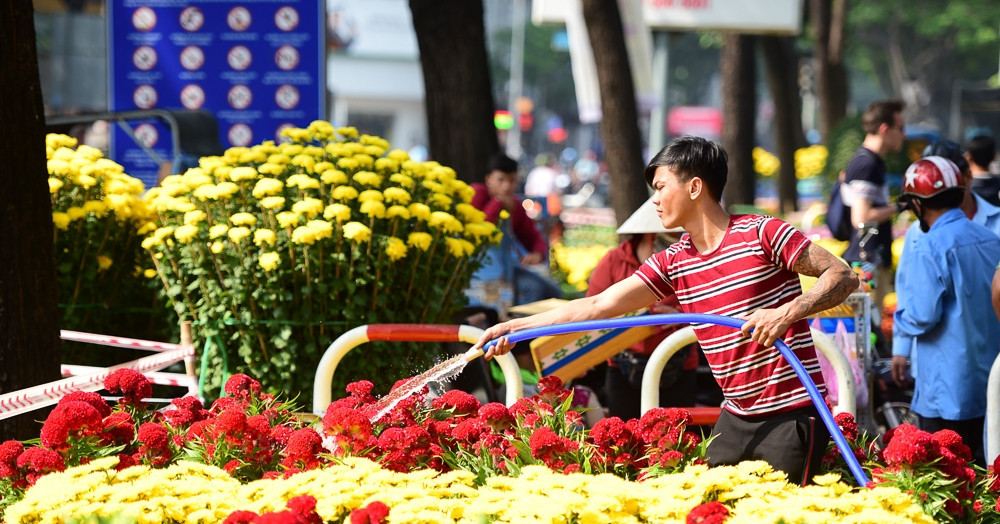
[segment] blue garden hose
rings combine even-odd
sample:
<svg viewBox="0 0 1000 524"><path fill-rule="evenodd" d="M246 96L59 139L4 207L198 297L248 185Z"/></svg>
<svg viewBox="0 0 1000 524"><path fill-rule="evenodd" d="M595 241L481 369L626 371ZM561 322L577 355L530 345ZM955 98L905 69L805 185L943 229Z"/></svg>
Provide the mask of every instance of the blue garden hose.
<svg viewBox="0 0 1000 524"><path fill-rule="evenodd" d="M607 329L629 328L643 326L685 323L697 323L712 324L740 329L746 321L739 319L720 315L684 313L680 314L657 314L558 324L522 330L506 335L510 342L514 343L539 337ZM859 486L866 487L869 481L846 439L836 423L822 396L801 363L784 341L775 339L774 345L789 363L805 387L822 420L837 446ZM488 350L497 344L495 339L488 342L483 349Z"/></svg>

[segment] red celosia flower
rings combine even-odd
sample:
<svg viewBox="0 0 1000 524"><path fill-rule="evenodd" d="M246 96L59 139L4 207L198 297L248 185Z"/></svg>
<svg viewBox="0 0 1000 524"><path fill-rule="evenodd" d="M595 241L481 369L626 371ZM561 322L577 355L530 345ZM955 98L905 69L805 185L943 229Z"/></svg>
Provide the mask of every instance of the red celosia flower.
<svg viewBox="0 0 1000 524"><path fill-rule="evenodd" d="M680 408L653 408L643 414L639 421L640 428L638 433L641 439L648 444L660 442L663 437L670 437L676 445L679 440L684 428L692 422L689 412Z"/></svg>
<svg viewBox="0 0 1000 524"><path fill-rule="evenodd" d="M351 524L384 524L388 516L390 510L388 506L381 502L377 501L373 501L365 507L352 511L350 517Z"/></svg>
<svg viewBox="0 0 1000 524"><path fill-rule="evenodd" d="M284 425L278 425L271 428L270 437L278 446L283 447L287 444L288 440L294 431L291 427Z"/></svg>
<svg viewBox="0 0 1000 524"><path fill-rule="evenodd" d="M221 397L213 403L210 411L217 414L229 409L235 408L236 409L243 409L244 405L240 400L234 397Z"/></svg>
<svg viewBox="0 0 1000 524"><path fill-rule="evenodd" d="M847 412L843 412L837 414L834 418L841 430L847 440L853 442L857 440L858 436L858 425L853 415Z"/></svg>
<svg viewBox="0 0 1000 524"><path fill-rule="evenodd" d="M364 403L369 403L375 400L371 392L373 391L374 386L372 382L365 380L351 383L346 386L345 390L358 400Z"/></svg>
<svg viewBox="0 0 1000 524"><path fill-rule="evenodd" d="M0 444L0 478L5 478L13 476L17 473L17 458L24 451L24 447L21 442L14 440L9 440Z"/></svg>
<svg viewBox="0 0 1000 524"><path fill-rule="evenodd" d="M541 402L553 405L561 404L567 398L572 395L572 391L564 388L562 380L554 375L550 375L539 380L538 387L540 392L536 395Z"/></svg>
<svg viewBox="0 0 1000 524"><path fill-rule="evenodd" d="M43 446L56 450L69 448L68 437L80 437L98 433L102 428L102 418L99 411L88 403L79 401L68 401L59 403L48 416L41 430L40 438Z"/></svg>
<svg viewBox="0 0 1000 524"><path fill-rule="evenodd" d="M129 445L135 437L135 421L130 413L123 411L117 411L106 417L103 422L102 442L105 444L116 445Z"/></svg>
<svg viewBox="0 0 1000 524"><path fill-rule="evenodd" d="M224 387L224 391L229 395L242 401L246 401L259 395L261 391L261 384L252 378L242 373L238 373L231 376L227 381Z"/></svg>
<svg viewBox="0 0 1000 524"><path fill-rule="evenodd" d="M513 428L516 422L514 417L509 410L504 404L497 402L490 402L480 407L477 414L486 423L495 431L502 431L508 429Z"/></svg>
<svg viewBox="0 0 1000 524"><path fill-rule="evenodd" d="M233 459L224 464L222 469L231 475L241 466L241 461L237 459Z"/></svg>
<svg viewBox="0 0 1000 524"><path fill-rule="evenodd" d="M120 453L118 455L119 461L115 468L116 470L120 471L132 466L139 464L135 461L133 455L128 453Z"/></svg>
<svg viewBox="0 0 1000 524"><path fill-rule="evenodd" d="M433 456L430 450L430 436L424 428L419 426L409 426L402 428L392 427L385 430L378 438L378 445L382 452L382 457L379 462L387 469L399 472L406 472L426 464Z"/></svg>
<svg viewBox="0 0 1000 524"><path fill-rule="evenodd" d="M111 414L112 410L108 403L98 394L94 392L84 391L73 391L63 397L59 402L77 401L84 402L94 407L100 414L102 418L109 416Z"/></svg>
<svg viewBox="0 0 1000 524"><path fill-rule="evenodd" d="M930 433L920 430L908 423L895 427L895 432L883 451L883 456L886 464L890 466L923 464L938 457L937 449Z"/></svg>
<svg viewBox="0 0 1000 524"><path fill-rule="evenodd" d="M298 517L297 522L304 524L322 524L322 519L315 511L317 500L312 495L302 495L290 499L287 503L288 509Z"/></svg>
<svg viewBox="0 0 1000 524"><path fill-rule="evenodd" d="M63 457L56 452L52 450L39 447L30 447L23 452L17 459L17 468L23 472L28 486L34 485L38 478L48 473L65 471L66 467Z"/></svg>
<svg viewBox="0 0 1000 524"><path fill-rule="evenodd" d="M356 409L346 408L336 408L331 405L323 419L323 434L334 439L334 449L329 450L336 456L343 456L348 455L361 456L365 453L370 453L377 445L377 440L373 433L372 423L368 418Z"/></svg>
<svg viewBox="0 0 1000 524"><path fill-rule="evenodd" d="M285 448L285 457L281 463L286 467L298 467L304 469L311 469L319 466L320 462L317 458L317 454L323 452L322 439L318 433L312 428L303 428L293 432L289 438L287 446Z"/></svg>
<svg viewBox="0 0 1000 524"><path fill-rule="evenodd" d="M146 422L140 426L137 435L137 439L140 443L139 452L140 457L148 461L151 466L156 467L161 467L169 464L171 458L170 441L168 429L161 424L150 422Z"/></svg>
<svg viewBox="0 0 1000 524"><path fill-rule="evenodd" d="M717 500L694 507L689 513L686 518L686 524L720 524L726 521L729 516L729 509Z"/></svg>
<svg viewBox="0 0 1000 524"><path fill-rule="evenodd" d="M558 459L563 455L575 451L579 447L578 443L570 439L558 436L550 427L543 426L534 430L529 439L529 444L532 456L537 459L541 460L554 469L558 469L554 465L558 464Z"/></svg>
<svg viewBox="0 0 1000 524"><path fill-rule="evenodd" d="M202 403L197 397L191 396L186 396L180 398L174 399L171 403L174 409L170 409L163 411L163 415L172 427L182 428L194 422L204 420L210 417L211 413L205 409Z"/></svg>
<svg viewBox="0 0 1000 524"><path fill-rule="evenodd" d="M247 418L246 414L241 409L227 409L218 415L215 420L215 428L221 434L231 437L236 437L237 440L241 438L246 426Z"/></svg>
<svg viewBox="0 0 1000 524"><path fill-rule="evenodd" d="M682 453L676 450L668 450L659 457L659 465L664 468L673 468L677 466L684 457Z"/></svg>
<svg viewBox="0 0 1000 524"><path fill-rule="evenodd" d="M476 397L466 392L456 389L445 392L441 397L432 400L431 408L445 410L451 410L454 417L474 416L480 408L480 403Z"/></svg>
<svg viewBox="0 0 1000 524"><path fill-rule="evenodd" d="M483 436L490 433L490 428L481 418L467 418L459 423L452 431L452 435L457 442L462 445L472 445L479 441Z"/></svg>
<svg viewBox="0 0 1000 524"><path fill-rule="evenodd" d="M965 461L972 461L972 456L970 448L963 442L961 437L956 431L945 429L936 432L932 435L933 439L937 442L940 447L945 448L959 458Z"/></svg>
<svg viewBox="0 0 1000 524"><path fill-rule="evenodd" d="M251 524L259 516L255 512L244 510L237 510L229 515L224 521L223 524Z"/></svg>
<svg viewBox="0 0 1000 524"><path fill-rule="evenodd" d="M123 368L114 371L104 380L104 386L107 391L113 394L120 394L124 397L120 400L120 404L129 405L142 405L141 399L149 398L152 394L152 386L149 380L140 372L130 369Z"/></svg>

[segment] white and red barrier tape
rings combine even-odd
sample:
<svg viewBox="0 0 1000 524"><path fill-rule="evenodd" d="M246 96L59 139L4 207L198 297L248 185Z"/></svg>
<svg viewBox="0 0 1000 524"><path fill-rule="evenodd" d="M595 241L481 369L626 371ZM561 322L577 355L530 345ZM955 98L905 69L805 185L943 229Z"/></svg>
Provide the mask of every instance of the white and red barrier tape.
<svg viewBox="0 0 1000 524"><path fill-rule="evenodd" d="M154 384L197 388L197 381L196 377L179 373L157 372L148 372L143 374ZM78 376L102 371L105 368L91 366L73 365L63 364L61 367L61 372L64 377Z"/></svg>
<svg viewBox="0 0 1000 524"><path fill-rule="evenodd" d="M66 330L61 330L60 337L63 340L74 341L114 347L118 347L147 350L159 352L173 350L185 347L177 344L152 341L86 333Z"/></svg>
<svg viewBox="0 0 1000 524"><path fill-rule="evenodd" d="M182 346L174 344L150 343L159 345L161 349L143 348L162 352L157 354L109 367L96 372L69 378L5 394L0 396L0 420L57 403L60 398L73 391L95 391L103 389L103 382L115 369L128 368L144 373L155 371L172 364L194 356L195 350L193 346ZM143 341L94 335L104 339L112 339L121 344L149 342ZM170 345L175 349L166 349Z"/></svg>

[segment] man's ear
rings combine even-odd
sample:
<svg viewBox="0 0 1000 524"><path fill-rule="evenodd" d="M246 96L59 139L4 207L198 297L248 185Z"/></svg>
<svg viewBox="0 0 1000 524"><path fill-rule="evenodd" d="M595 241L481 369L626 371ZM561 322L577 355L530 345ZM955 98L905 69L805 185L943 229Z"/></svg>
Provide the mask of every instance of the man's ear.
<svg viewBox="0 0 1000 524"><path fill-rule="evenodd" d="M691 200L695 200L705 189L704 185L704 181L699 177L694 177L688 181L688 188L689 196Z"/></svg>

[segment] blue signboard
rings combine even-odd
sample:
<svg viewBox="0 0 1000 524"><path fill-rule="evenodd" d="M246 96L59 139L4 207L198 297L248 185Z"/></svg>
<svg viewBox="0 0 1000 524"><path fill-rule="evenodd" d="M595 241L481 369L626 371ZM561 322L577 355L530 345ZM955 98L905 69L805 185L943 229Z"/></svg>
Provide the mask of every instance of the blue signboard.
<svg viewBox="0 0 1000 524"><path fill-rule="evenodd" d="M278 138L279 130L289 126L304 127L313 120L325 118L325 81L323 65L325 58L324 4L322 0L250 0L246 1L176 0L113 0L108 3L109 59L109 108L114 111L161 109L176 110L207 110L216 116L222 146L247 146ZM155 184L158 168L157 159L172 160L173 145L168 127L157 119L129 122L133 134L142 144L138 144L127 132L117 127L111 137L110 154L131 175L143 180L149 188Z"/></svg>

